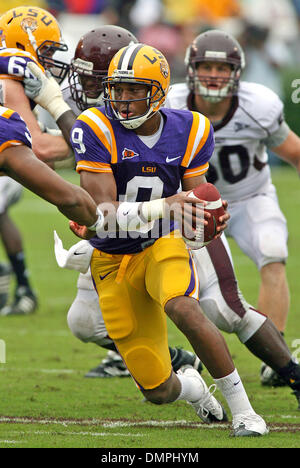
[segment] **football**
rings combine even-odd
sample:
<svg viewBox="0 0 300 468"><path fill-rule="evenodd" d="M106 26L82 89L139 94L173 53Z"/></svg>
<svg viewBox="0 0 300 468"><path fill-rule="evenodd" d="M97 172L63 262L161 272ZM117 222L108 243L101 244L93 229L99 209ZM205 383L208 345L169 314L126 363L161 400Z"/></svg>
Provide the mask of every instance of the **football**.
<svg viewBox="0 0 300 468"><path fill-rule="evenodd" d="M208 224L202 227L196 229L196 233L194 239L187 239L184 235L183 237L187 245L192 249L198 249L209 244L213 239L217 233L217 228L220 224L219 221L219 217L225 213L224 208L222 202L221 196L218 190L213 184L209 183L199 184L191 193L190 196L193 197L198 198L207 202L207 204L204 209L212 215L208 220L207 218Z"/></svg>

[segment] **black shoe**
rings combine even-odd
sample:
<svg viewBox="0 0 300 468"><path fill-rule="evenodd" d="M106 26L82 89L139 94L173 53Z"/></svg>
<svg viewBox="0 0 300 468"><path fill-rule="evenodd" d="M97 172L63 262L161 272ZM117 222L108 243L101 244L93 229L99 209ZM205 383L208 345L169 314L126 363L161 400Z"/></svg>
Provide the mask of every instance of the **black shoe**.
<svg viewBox="0 0 300 468"><path fill-rule="evenodd" d="M92 369L84 376L90 378L101 378L124 377L129 377L130 374L122 359L120 355L114 351L110 350L107 354L105 358L101 361L100 365Z"/></svg>
<svg viewBox="0 0 300 468"><path fill-rule="evenodd" d="M8 299L10 283L11 275L12 271L10 265L2 263L0 263L0 315L3 315L1 314L1 310L6 304Z"/></svg>
<svg viewBox="0 0 300 468"><path fill-rule="evenodd" d="M190 351L185 350L180 348L172 348L172 357L171 361L174 372L176 372L183 366L187 365L191 366L195 369L201 374L202 370L203 370L203 366L197 355Z"/></svg>
<svg viewBox="0 0 300 468"><path fill-rule="evenodd" d="M19 286L16 290L13 304L5 306L1 311L1 315L27 315L33 313L37 309L38 303L36 296L30 288L23 286Z"/></svg>
<svg viewBox="0 0 300 468"><path fill-rule="evenodd" d="M270 367L264 363L263 362L261 367L260 374L260 379L261 383L263 386L276 387L281 387L286 386L288 385L286 381L275 371Z"/></svg>

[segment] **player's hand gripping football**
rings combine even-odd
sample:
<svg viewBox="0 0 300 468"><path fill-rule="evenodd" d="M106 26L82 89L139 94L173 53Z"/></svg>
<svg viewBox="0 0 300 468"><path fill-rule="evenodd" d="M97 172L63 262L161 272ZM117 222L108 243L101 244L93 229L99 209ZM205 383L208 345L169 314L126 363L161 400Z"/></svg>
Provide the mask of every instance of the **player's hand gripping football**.
<svg viewBox="0 0 300 468"><path fill-rule="evenodd" d="M186 236L193 237L195 230L196 226L202 225L206 225L210 216L211 215L204 210L206 203L205 201L194 197L188 196L192 193L191 189L190 191L183 191L165 199L166 206L169 211L169 215L170 219L173 219L178 222L179 226L185 234ZM167 215L165 213L165 218Z"/></svg>

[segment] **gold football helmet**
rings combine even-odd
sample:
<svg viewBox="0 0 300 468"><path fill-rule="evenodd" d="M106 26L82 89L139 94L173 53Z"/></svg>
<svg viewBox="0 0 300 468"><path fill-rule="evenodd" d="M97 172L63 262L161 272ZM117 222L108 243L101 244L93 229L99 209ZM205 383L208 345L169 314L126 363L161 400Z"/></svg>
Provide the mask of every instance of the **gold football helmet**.
<svg viewBox="0 0 300 468"><path fill-rule="evenodd" d="M53 59L53 54L57 51L68 51L67 47L62 41L60 28L57 21L54 16L44 9L37 7L31 7L21 6L9 10L0 17L0 43L2 43L2 47L13 48L17 48L28 52L34 56L41 64L51 72L51 74L61 82L64 78L68 70L68 66L66 63Z"/></svg>
<svg viewBox="0 0 300 468"><path fill-rule="evenodd" d="M150 118L157 112L164 102L169 89L170 81L170 72L168 62L161 52L151 46L138 43L139 44L132 44L119 50L112 59L109 66L107 78L103 80L104 92L104 100L106 108L106 115L112 119L119 120L126 128L133 129L137 128ZM143 115L131 117L130 118L127 111L127 115L124 119L118 111L116 105L121 100L115 99L114 88L118 83L133 83L146 85L148 88L147 96L141 99L134 99L126 101L128 107L130 102L146 100L147 104L147 110Z"/></svg>

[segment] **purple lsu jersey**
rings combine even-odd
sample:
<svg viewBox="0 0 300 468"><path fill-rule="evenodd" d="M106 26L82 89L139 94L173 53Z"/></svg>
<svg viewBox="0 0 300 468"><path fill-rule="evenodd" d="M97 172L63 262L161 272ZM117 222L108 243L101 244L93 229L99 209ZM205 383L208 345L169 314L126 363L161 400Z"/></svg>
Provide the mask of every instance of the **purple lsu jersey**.
<svg viewBox="0 0 300 468"><path fill-rule="evenodd" d="M10 76L15 79L22 80L26 77L27 78L35 78L27 67L29 62L33 62L43 71L45 70L30 53L19 49L9 48L0 48L0 79L6 78Z"/></svg>
<svg viewBox="0 0 300 468"><path fill-rule="evenodd" d="M0 153L7 148L14 146L25 145L31 148L31 136L29 131L23 119L19 115L18 113L10 109L0 106Z"/></svg>
<svg viewBox="0 0 300 468"><path fill-rule="evenodd" d="M10 78L19 81L23 81L24 78L30 78L35 79L35 78L30 71L27 66L29 62L33 62L43 71L45 70L30 53L22 50L11 48L0 48L0 79L6 79ZM31 107L32 108L36 105L33 101L30 101ZM1 97L1 91L0 94L0 104L3 100Z"/></svg>
<svg viewBox="0 0 300 468"><path fill-rule="evenodd" d="M198 112L164 109L159 110L165 123L159 139L153 147L149 148L133 130L126 129L118 122L107 118L103 107L88 109L79 116L73 127L71 134L71 140L77 164L76 168L77 172L86 171L100 173L113 174L116 182L118 201L137 202L169 197L181 190L181 183L184 179L205 174L209 166L208 162L214 149L213 129L208 119ZM174 229L174 224L168 220L167 225L160 219L147 233L111 232L104 238L94 237L90 242L96 248L105 252L114 254L136 253L148 246L150 241L168 233Z"/></svg>

